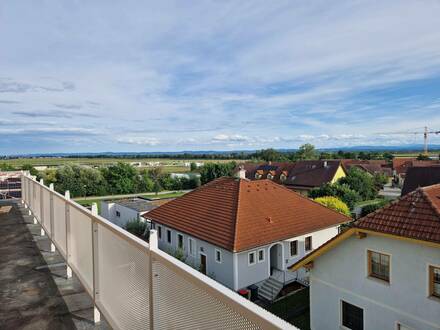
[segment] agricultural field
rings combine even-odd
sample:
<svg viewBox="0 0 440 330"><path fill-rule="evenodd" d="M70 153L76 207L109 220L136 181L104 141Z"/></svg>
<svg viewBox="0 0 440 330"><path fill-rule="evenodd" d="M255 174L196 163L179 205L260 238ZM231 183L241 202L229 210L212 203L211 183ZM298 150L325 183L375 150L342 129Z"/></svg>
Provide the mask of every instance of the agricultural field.
<svg viewBox="0 0 440 330"><path fill-rule="evenodd" d="M27 164L37 167L56 167L64 165L79 165L84 166L97 167L113 165L119 162L129 163L141 169L144 168L150 168L156 166L161 166L164 173L184 173L190 171L190 166L184 166L192 162L198 163L219 162L229 162L233 160L200 159L184 160L185 159L155 158L85 158L43 157L41 158L28 158L6 159L0 159L0 165L5 164L12 166L18 169Z"/></svg>

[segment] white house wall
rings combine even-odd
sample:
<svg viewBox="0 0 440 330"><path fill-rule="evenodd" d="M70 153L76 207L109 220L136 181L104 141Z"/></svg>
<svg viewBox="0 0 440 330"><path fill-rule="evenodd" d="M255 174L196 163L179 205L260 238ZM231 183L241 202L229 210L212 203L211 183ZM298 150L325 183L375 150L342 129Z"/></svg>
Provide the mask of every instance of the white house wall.
<svg viewBox="0 0 440 330"><path fill-rule="evenodd" d="M128 222L139 218L139 213L135 210L128 208L117 203L110 203L102 201L101 204L101 215L113 223L121 227L125 227ZM119 218L116 214L117 211L121 213Z"/></svg>
<svg viewBox="0 0 440 330"><path fill-rule="evenodd" d="M232 252L216 246L207 242L168 227L156 223L155 225L156 231L158 226L162 226L162 234L160 239L158 239L158 243L159 249L169 253L174 253L177 249L177 234L183 234L184 252L186 258L185 262L198 270L200 263L200 254L202 253L206 255L207 263L207 275L215 280L234 290L233 262L233 257ZM192 238L195 242L195 256L189 255L189 245L188 238ZM222 258L222 262L218 263L215 259L215 251L216 249L221 251ZM166 231L167 229L171 230L171 245L167 241L167 236Z"/></svg>
<svg viewBox="0 0 440 330"><path fill-rule="evenodd" d="M364 330L389 329L397 329L397 321L413 330L440 330L440 302L428 297L428 264L440 265L440 254L438 249L394 239L368 235L365 239L350 238L314 261L314 267L311 273L311 289L310 293L311 315L311 328L315 330L325 330L340 329L340 305L342 300L364 309ZM367 253L369 249L391 255L390 284L373 279L367 278Z"/></svg>

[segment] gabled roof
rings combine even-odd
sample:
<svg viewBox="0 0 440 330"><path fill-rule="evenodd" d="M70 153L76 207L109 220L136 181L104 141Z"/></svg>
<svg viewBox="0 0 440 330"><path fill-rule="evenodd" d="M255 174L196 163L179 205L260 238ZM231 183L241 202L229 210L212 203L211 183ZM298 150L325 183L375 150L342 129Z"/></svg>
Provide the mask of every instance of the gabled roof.
<svg viewBox="0 0 440 330"><path fill-rule="evenodd" d="M308 188L319 187L326 183L331 182L335 176L338 169L342 164L340 160L312 160L308 161L299 161L295 163L295 167L293 167L289 173L289 176L285 183L287 185L304 187Z"/></svg>
<svg viewBox="0 0 440 330"><path fill-rule="evenodd" d="M290 269L295 270L326 252L329 249L356 233L371 233L401 239L407 239L416 242L421 242L427 244L432 244L440 248L440 184L418 189L417 190L366 216L354 222L353 226L345 232L338 235L293 265Z"/></svg>
<svg viewBox="0 0 440 330"><path fill-rule="evenodd" d="M342 164L340 160L303 160L305 161L287 162L255 163L245 163L238 166L236 170L237 172L240 167L246 171L246 178L251 180L260 179L266 179L270 173L271 174L274 182L284 184L293 188L298 187L311 188L318 187L333 180L334 177L340 165ZM283 174L287 177L285 181L281 179L281 174ZM260 178L255 178L257 173Z"/></svg>
<svg viewBox="0 0 440 330"><path fill-rule="evenodd" d="M428 167L415 167L409 168L407 172L402 190L402 196L403 196L415 190L420 187L424 187L440 183L440 166L432 166Z"/></svg>
<svg viewBox="0 0 440 330"><path fill-rule="evenodd" d="M243 251L284 239L302 235L350 221L346 216L321 205L269 180L250 181L245 179L220 178L205 185L146 214L145 217L152 220L234 252Z"/></svg>
<svg viewBox="0 0 440 330"><path fill-rule="evenodd" d="M440 165L440 161L438 160L417 160L417 158L406 157L402 157L400 158L394 158L393 161L393 168L396 172L398 174L405 174L409 168L414 167L425 167L429 166Z"/></svg>

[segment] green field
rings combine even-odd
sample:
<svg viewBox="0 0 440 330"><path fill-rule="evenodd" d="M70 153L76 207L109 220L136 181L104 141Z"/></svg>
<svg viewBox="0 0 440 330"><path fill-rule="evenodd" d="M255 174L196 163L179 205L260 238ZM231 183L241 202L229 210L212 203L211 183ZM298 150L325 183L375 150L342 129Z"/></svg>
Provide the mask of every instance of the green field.
<svg viewBox="0 0 440 330"><path fill-rule="evenodd" d="M65 158L61 157L59 158L28 158L6 159L1 159L0 164L8 164L18 169L27 164L34 166L41 166L56 167L64 165L78 165L96 167L113 165L119 162L128 163L141 163L140 169L145 168L150 168L154 166L160 166L165 173L183 173L191 171L188 166L184 166L185 163L198 162L202 163L215 162L229 162L233 160L199 159L186 160L184 159L141 158L137 159L131 158ZM149 164L147 163L154 163L154 165Z"/></svg>

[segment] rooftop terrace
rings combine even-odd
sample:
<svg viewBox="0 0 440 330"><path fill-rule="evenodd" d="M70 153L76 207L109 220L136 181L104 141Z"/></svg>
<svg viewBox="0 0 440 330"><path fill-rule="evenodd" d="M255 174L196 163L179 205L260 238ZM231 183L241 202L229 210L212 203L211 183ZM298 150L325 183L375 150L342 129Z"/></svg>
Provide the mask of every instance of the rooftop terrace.
<svg viewBox="0 0 440 330"><path fill-rule="evenodd" d="M76 329L105 329L109 328L105 321L95 326L93 319L93 303L76 276L66 279L66 265L61 255L57 252L50 252L50 241L47 236L41 236L41 225L33 223L33 216L28 215L27 210L18 201L5 200L0 202L0 328L5 329Z"/></svg>

